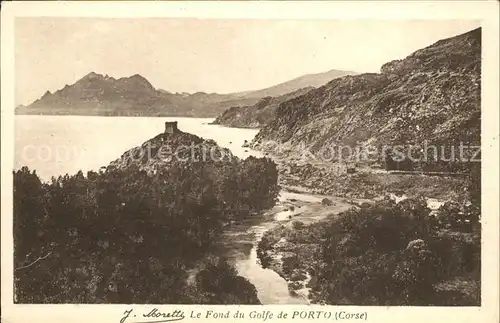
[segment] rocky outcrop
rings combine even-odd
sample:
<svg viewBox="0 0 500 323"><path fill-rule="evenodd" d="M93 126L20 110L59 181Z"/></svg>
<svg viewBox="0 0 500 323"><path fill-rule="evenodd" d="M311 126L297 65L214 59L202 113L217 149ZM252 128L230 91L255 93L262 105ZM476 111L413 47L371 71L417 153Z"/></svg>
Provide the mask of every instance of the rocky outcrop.
<svg viewBox="0 0 500 323"><path fill-rule="evenodd" d="M218 204L218 212L222 213L225 224L241 219L274 206L279 192L278 179L278 172L275 163L267 158L256 158L252 156L242 159L232 155L229 149L218 146L214 140L207 140L180 130L169 131L168 126L166 131L145 142L141 145L127 151L105 168L105 174L131 174L148 175L149 178L162 181L167 186L172 177L178 178L178 193L189 199L193 197L197 198L208 192L212 195L206 199L216 199ZM187 179L195 181L190 183Z"/></svg>
<svg viewBox="0 0 500 323"><path fill-rule="evenodd" d="M156 170L169 168L174 165L202 162L206 164L218 164L229 163L240 160L235 156L234 157L229 149L218 146L216 142L212 140L206 140L195 135L177 130L171 133L168 132L162 133L145 142L140 146L135 147L125 152L117 159L109 164L108 168L126 169L134 166L153 174Z"/></svg>
<svg viewBox="0 0 500 323"><path fill-rule="evenodd" d="M376 146L401 144L405 145L420 144L426 141L432 144L456 145L460 142L476 145L480 144L481 28L461 35L439 41L432 45L417 51L404 59L390 62L382 66L381 73L371 73L338 78L319 88L280 104L276 111L276 117L260 130L252 144L253 148L264 148L269 141L279 144L281 149L286 151L307 150L314 153L336 145L347 145L351 147Z"/></svg>

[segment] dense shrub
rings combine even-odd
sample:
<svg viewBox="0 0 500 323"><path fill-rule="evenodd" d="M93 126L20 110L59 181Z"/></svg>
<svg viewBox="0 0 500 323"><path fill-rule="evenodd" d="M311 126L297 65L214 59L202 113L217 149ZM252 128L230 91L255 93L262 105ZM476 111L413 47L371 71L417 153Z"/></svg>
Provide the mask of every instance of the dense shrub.
<svg viewBox="0 0 500 323"><path fill-rule="evenodd" d="M434 286L437 282L473 272L478 273L480 249L479 241L475 240L470 243L460 243L450 240L437 229L436 223L423 199L409 199L397 204L391 201L383 201L371 206L347 211L337 219L330 221L322 248L321 259L313 287L312 296L315 302L331 304L382 305L428 305L440 303Z"/></svg>
<svg viewBox="0 0 500 323"><path fill-rule="evenodd" d="M175 164L167 169L158 169L154 176L133 166L123 169L109 169L105 172L89 172L85 177L81 171L73 176L67 175L54 179L49 183L42 183L36 174L25 167L14 173L14 240L15 292L17 302L42 303L183 303L190 302L185 295L194 295L186 285L187 269L204 256L210 246L218 237L224 224L233 218L247 215L273 205L278 191L276 166L269 160L250 158L245 161L222 166L199 163ZM236 276L234 270L227 268L220 272L231 287L240 290L235 299L242 302L255 303L255 291L249 283ZM228 296L224 299L208 298L209 303L228 302ZM207 269L204 277L208 279L214 272ZM229 289L224 294L232 294Z"/></svg>
<svg viewBox="0 0 500 323"><path fill-rule="evenodd" d="M292 222L292 226L295 230L299 230L303 228L304 227L304 223L300 221L294 221Z"/></svg>
<svg viewBox="0 0 500 323"><path fill-rule="evenodd" d="M479 227L480 213L480 209L476 205L460 203L455 201L448 201L441 206L438 210L436 216L439 227L445 229L451 229L465 232L478 231Z"/></svg>

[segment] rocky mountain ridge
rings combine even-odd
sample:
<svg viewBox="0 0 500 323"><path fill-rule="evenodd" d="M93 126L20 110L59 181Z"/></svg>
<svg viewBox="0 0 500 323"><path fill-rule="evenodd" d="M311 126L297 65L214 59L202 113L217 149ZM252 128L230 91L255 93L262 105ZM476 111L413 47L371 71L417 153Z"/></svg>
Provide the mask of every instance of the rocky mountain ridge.
<svg viewBox="0 0 500 323"><path fill-rule="evenodd" d="M116 78L92 72L70 85L66 85L53 93L49 91L28 106L19 105L15 110L15 114L42 115L83 115L106 116L163 116L212 117L216 117L230 107L239 106L250 106L255 104L261 99L269 94L273 94L277 96L287 94L290 89L294 90L316 84L324 79L325 73L314 74L275 86L262 90L225 94L198 92L192 94L188 93L174 93L161 89L157 89L145 78L138 74L128 77ZM345 72L335 71L339 73Z"/></svg>
<svg viewBox="0 0 500 323"><path fill-rule="evenodd" d="M137 74L129 77L115 78L91 72L73 84L68 85L53 93L47 91L42 97L26 107L21 106L16 109L16 114L79 115L122 116L192 116L209 117L215 115L226 107L223 105L217 107L216 103L235 98L231 95L210 94L200 92L190 95L181 94L155 89L147 79Z"/></svg>

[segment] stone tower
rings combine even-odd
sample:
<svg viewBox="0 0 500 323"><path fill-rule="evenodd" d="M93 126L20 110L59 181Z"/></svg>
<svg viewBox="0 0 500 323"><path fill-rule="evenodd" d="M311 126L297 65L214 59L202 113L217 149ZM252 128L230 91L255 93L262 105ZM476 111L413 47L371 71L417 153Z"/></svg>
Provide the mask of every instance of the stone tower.
<svg viewBox="0 0 500 323"><path fill-rule="evenodd" d="M165 122L165 133L169 133L172 134L178 131L178 122L176 121L174 122Z"/></svg>

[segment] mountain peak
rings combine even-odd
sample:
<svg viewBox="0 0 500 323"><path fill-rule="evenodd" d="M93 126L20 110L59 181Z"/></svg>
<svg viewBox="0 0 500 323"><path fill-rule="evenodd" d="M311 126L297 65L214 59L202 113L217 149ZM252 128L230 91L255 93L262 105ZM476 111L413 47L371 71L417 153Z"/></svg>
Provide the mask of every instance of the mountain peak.
<svg viewBox="0 0 500 323"><path fill-rule="evenodd" d="M104 78L105 77L101 74L96 73L96 72L93 71L89 73L82 78L83 79L87 79L91 80L100 78Z"/></svg>
<svg viewBox="0 0 500 323"><path fill-rule="evenodd" d="M132 78L141 79L145 79L143 76L137 73L129 77Z"/></svg>
<svg viewBox="0 0 500 323"><path fill-rule="evenodd" d="M149 90L154 90L153 86L146 78L139 74L135 74L131 76L118 79L119 82L126 83L128 88L132 83L134 86L146 88Z"/></svg>

